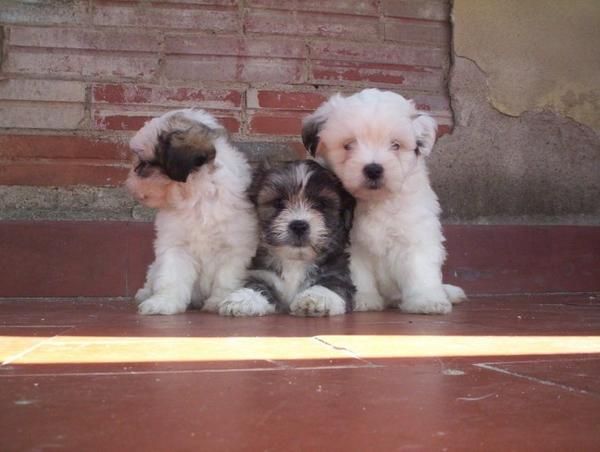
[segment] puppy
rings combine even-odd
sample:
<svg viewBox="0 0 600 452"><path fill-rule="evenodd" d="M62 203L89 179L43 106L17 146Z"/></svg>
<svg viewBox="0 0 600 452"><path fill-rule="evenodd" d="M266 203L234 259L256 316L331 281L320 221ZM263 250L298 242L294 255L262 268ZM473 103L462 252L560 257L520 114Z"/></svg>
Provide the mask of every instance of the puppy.
<svg viewBox="0 0 600 452"><path fill-rule="evenodd" d="M437 126L433 118L417 110L413 102L393 92L367 89L349 97L333 96L304 121L302 135L305 147L335 172L346 188L357 200L354 225L351 234L351 273L358 292L355 297L355 310L381 310L390 305L397 306L407 313L441 314L450 312L453 304L466 298L461 288L442 284L441 268L445 258L444 240L439 219L440 209L437 197L430 186L425 160L432 150L436 137Z"/></svg>
<svg viewBox="0 0 600 452"><path fill-rule="evenodd" d="M315 162L307 160L288 163L277 168L259 172L256 176L250 191L250 197L256 206L260 225L260 241L257 253L252 263L244 288L232 293L220 307L220 314L236 316L256 316L284 312L300 316L322 316L343 314L352 310L355 289L350 276L347 248L355 201L344 189L335 175Z"/></svg>
<svg viewBox="0 0 600 452"><path fill-rule="evenodd" d="M258 240L257 222L254 207L247 198L246 191L251 181L251 170L246 158L229 143L225 129L211 115L201 110L187 109L170 112L147 123L130 141L130 146L135 155L135 164L126 182L127 189L143 204L159 209L155 219L156 238L154 245L156 259L149 267L144 287L138 291L135 298L140 303L139 312L143 314L172 314L184 312L190 303L207 311L217 311L219 303L231 292L242 286L246 269L255 253Z"/></svg>

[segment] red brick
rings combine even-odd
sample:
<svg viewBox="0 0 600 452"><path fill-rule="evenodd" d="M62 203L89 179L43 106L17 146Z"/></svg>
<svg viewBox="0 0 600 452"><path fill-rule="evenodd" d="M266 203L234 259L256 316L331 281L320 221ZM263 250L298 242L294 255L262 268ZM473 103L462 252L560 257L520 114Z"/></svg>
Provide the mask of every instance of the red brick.
<svg viewBox="0 0 600 452"><path fill-rule="evenodd" d="M417 1L411 0L382 0L382 9L385 16L401 17L444 21L449 19L450 6L448 1L442 0L421 0Z"/></svg>
<svg viewBox="0 0 600 452"><path fill-rule="evenodd" d="M15 46L86 50L102 51L100 50L121 51L158 52L159 48L159 36L154 32L114 30L107 31L101 30L93 30L81 28L18 27L14 26L10 28L9 46Z"/></svg>
<svg viewBox="0 0 600 452"><path fill-rule="evenodd" d="M104 130L119 130L134 131L139 129L148 121L160 113L153 114L147 113L141 113L137 114L128 112L119 113L115 112L94 111L93 116L93 125L95 129ZM240 126L239 119L217 112L211 112L225 127L230 133L238 133Z"/></svg>
<svg viewBox="0 0 600 452"><path fill-rule="evenodd" d="M437 137L438 138L439 138L447 134L451 133L453 126L448 124L438 124Z"/></svg>
<svg viewBox="0 0 600 452"><path fill-rule="evenodd" d="M89 159L112 160L128 160L128 147L123 143L112 141L108 138L56 135L21 135L12 134L8 135L0 135L0 158L7 159Z"/></svg>
<svg viewBox="0 0 600 452"><path fill-rule="evenodd" d="M151 81L155 76L158 69L158 55L144 54L126 54L122 55L111 53L73 53L73 51L54 51L50 53L42 49L12 48L9 52L4 68L6 72L41 75L92 78L96 80L112 79L119 77L142 81Z"/></svg>
<svg viewBox="0 0 600 452"><path fill-rule="evenodd" d="M169 4L179 4L180 7L193 4L194 5L216 6L221 7L232 7L237 6L239 0L160 0L160 3ZM130 0L122 0L122 1L132 1ZM108 0L109 3L111 0ZM121 0L116 0L117 1L121 1ZM114 2L115 0L112 0Z"/></svg>
<svg viewBox="0 0 600 452"><path fill-rule="evenodd" d="M95 25L122 26L131 26L149 28L172 28L180 30L185 29L198 30L212 32L233 32L237 31L239 24L238 9L233 7L229 9L212 9L205 7L196 7L192 5L183 5L171 4L162 6L150 4L108 4L106 5L97 5L94 12L93 21Z"/></svg>
<svg viewBox="0 0 600 452"><path fill-rule="evenodd" d="M429 111L441 111L450 112L450 102L448 96L445 94L430 94L432 95L418 93L409 97L414 100L418 108L422 110Z"/></svg>
<svg viewBox="0 0 600 452"><path fill-rule="evenodd" d="M246 4L251 7L288 10L308 11L315 12L329 12L360 15L367 15L378 16L379 12L377 6L378 0L289 0L285 1L279 0L247 0Z"/></svg>
<svg viewBox="0 0 600 452"><path fill-rule="evenodd" d="M261 57L270 58L276 57L287 58L306 58L306 47L303 40L272 37L267 38L261 37L249 37L245 39L234 36L204 36L200 38L186 35L170 35L165 38L165 50L167 54L188 55L231 56Z"/></svg>
<svg viewBox="0 0 600 452"><path fill-rule="evenodd" d="M240 123L239 119L233 117L227 116L215 115L218 121L225 126L226 129L231 133L238 133L240 130Z"/></svg>
<svg viewBox="0 0 600 452"><path fill-rule="evenodd" d="M0 127L11 128L44 129L57 129L70 130L79 128L82 123L85 119L85 112L83 103L28 102L0 101Z"/></svg>
<svg viewBox="0 0 600 452"><path fill-rule="evenodd" d="M32 161L20 160L0 165L0 185L60 186L88 185L93 186L117 186L122 184L129 170L129 165L103 164L69 161Z"/></svg>
<svg viewBox="0 0 600 452"><path fill-rule="evenodd" d="M67 102L85 102L85 83L75 81L45 80L7 79L0 79L0 100L7 100L44 101Z"/></svg>
<svg viewBox="0 0 600 452"><path fill-rule="evenodd" d="M143 127L146 122L152 119L153 115L129 115L112 113L114 114L104 114L95 112L93 118L94 124L94 128L102 130L126 130L135 131Z"/></svg>
<svg viewBox="0 0 600 452"><path fill-rule="evenodd" d="M304 63L299 60L289 60L273 58L216 57L188 57L175 56L166 58L165 76L171 80L194 81L246 82L277 83L298 83L304 81Z"/></svg>
<svg viewBox="0 0 600 452"><path fill-rule="evenodd" d="M192 106L207 108L217 108L224 109L228 108L237 109L241 106L241 93L236 90L202 89L183 87L164 87L127 84L98 84L93 86L92 94L94 103L125 104L151 104L155 105Z"/></svg>
<svg viewBox="0 0 600 452"><path fill-rule="evenodd" d="M411 42L433 45L433 46L447 48L450 42L450 32L449 23L445 22L433 22L417 21L402 19L387 19L384 24L384 33L386 41L395 41L404 43Z"/></svg>
<svg viewBox="0 0 600 452"><path fill-rule="evenodd" d="M290 35L334 37L367 40L377 40L379 35L379 19L374 17L339 15L312 13L296 13L291 20L289 11L255 10L248 13L245 19L245 29L247 33L264 33Z"/></svg>
<svg viewBox="0 0 600 452"><path fill-rule="evenodd" d="M320 83L347 84L346 82L353 84L357 82L366 82L370 84L393 85L401 86L406 89L414 89L432 91L441 91L445 85L444 74L441 70L402 65L391 65L344 62L316 61L312 65L312 79Z"/></svg>
<svg viewBox="0 0 600 452"><path fill-rule="evenodd" d="M350 42L336 41L331 40L329 41L316 41L310 43L310 53L311 59L319 59L331 61L348 61L364 63L378 63L415 66L438 67L444 67L448 59L447 51L419 46L407 46L395 44L362 44Z"/></svg>
<svg viewBox="0 0 600 452"><path fill-rule="evenodd" d="M265 82L290 84L304 82L304 62L297 60L290 60L267 58L250 58L242 63L242 69L238 81L254 82L258 82L267 83Z"/></svg>
<svg viewBox="0 0 600 452"><path fill-rule="evenodd" d="M323 94L311 92L285 92L269 90L250 90L248 93L248 99L249 107L258 108L310 111L315 109L329 97ZM250 105L250 97L253 98L256 105Z"/></svg>
<svg viewBox="0 0 600 452"><path fill-rule="evenodd" d="M129 85L117 84L97 84L92 87L92 99L94 103L127 104L150 103L154 96L154 91L152 87L128 84Z"/></svg>
<svg viewBox="0 0 600 452"><path fill-rule="evenodd" d="M414 21L410 19L387 19L384 24L384 33L386 41L409 42L432 45L433 46L447 48L450 42L450 24L446 22L434 22Z"/></svg>
<svg viewBox="0 0 600 452"><path fill-rule="evenodd" d="M291 135L296 136L300 135L302 119L306 114L279 114L274 116L261 113L257 113L252 116L249 123L250 129L250 133L255 134L282 135Z"/></svg>

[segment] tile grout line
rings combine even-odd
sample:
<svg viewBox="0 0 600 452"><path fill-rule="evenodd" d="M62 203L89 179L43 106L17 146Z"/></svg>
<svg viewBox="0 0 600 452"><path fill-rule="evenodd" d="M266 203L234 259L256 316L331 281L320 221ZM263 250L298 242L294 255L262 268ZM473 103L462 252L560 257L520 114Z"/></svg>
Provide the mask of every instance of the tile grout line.
<svg viewBox="0 0 600 452"><path fill-rule="evenodd" d="M277 360L271 359L265 359L265 361L271 364L280 369L285 370L291 369L292 367L283 362Z"/></svg>
<svg viewBox="0 0 600 452"><path fill-rule="evenodd" d="M55 325L51 324L37 325L25 324L23 325L0 325L0 331L1 333L3 328L37 328L41 329L46 328L65 328L65 325ZM73 328L74 326L72 325L67 327L69 328ZM63 332L65 331L61 331L59 334Z"/></svg>
<svg viewBox="0 0 600 452"><path fill-rule="evenodd" d="M571 358L567 355L563 355L567 357L556 359L540 359L524 360L502 361L494 361L490 362L478 363L472 365L484 365L493 367L494 365L505 364L510 364L533 363L551 363L565 361L574 361L578 362L595 361L599 360L599 358L591 357Z"/></svg>
<svg viewBox="0 0 600 452"><path fill-rule="evenodd" d="M370 366L355 365L323 366L289 367L255 368L225 369L192 369L182 370L130 371L126 372L120 371L92 372L79 372L47 373L0 374L0 378L47 377L95 376L126 376L149 375L157 375L161 374L165 375L186 374L217 373L259 372L305 371L322 370L355 369L380 368L384 366L374 364Z"/></svg>
<svg viewBox="0 0 600 452"><path fill-rule="evenodd" d="M596 397L600 396L598 394L584 390L575 388L565 385L547 380L542 379L510 371L493 366L489 364L481 363L477 363L472 365L473 366L501 373L515 377L525 379L529 381L548 386L556 387L567 391L573 393L577 393L591 396Z"/></svg>
<svg viewBox="0 0 600 452"><path fill-rule="evenodd" d="M48 337L25 349L21 351L14 355L10 356L4 360L0 363L0 367L10 364L16 360L21 358L43 345L44 345L60 336L63 333L70 330L73 326L70 326L50 337Z"/></svg>

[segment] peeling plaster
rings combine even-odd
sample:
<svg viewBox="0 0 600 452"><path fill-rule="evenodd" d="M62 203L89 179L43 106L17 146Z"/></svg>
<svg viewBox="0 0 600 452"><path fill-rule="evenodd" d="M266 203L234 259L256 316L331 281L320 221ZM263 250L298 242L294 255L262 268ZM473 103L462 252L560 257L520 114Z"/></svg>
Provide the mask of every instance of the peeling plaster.
<svg viewBox="0 0 600 452"><path fill-rule="evenodd" d="M470 59L486 76L489 89L488 99L494 108L507 115L517 117L527 111L552 111L586 125L600 133L600 112L598 101L600 94L600 51L598 45L600 41L600 2L593 0L578 0L570 2L548 2L544 0L530 0L526 2L518 0L487 1L473 0L454 0L453 7L454 52L459 57Z"/></svg>
<svg viewBox="0 0 600 452"><path fill-rule="evenodd" d="M455 117L455 128L451 134L441 137L430 159L432 181L444 211L444 219L448 222L490 224L507 223L534 224L600 224L600 138L593 129L550 111L525 112L516 118L497 111L489 101L489 89L486 76L471 60L456 56L450 72L450 94Z"/></svg>

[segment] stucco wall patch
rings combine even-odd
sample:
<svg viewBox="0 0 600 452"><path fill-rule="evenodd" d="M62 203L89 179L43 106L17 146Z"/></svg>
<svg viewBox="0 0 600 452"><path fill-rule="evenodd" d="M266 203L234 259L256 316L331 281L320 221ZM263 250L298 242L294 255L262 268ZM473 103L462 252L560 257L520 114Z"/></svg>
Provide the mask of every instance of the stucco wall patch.
<svg viewBox="0 0 600 452"><path fill-rule="evenodd" d="M454 24L454 51L457 56L472 59L488 76L489 98L493 106L505 114L517 116L526 111L550 110L600 131L600 116L598 106L598 99L600 95L600 49L597 44L600 40L600 2L592 0L560 1L531 0L527 1L513 0L491 1L467 0L454 0L452 16Z"/></svg>

